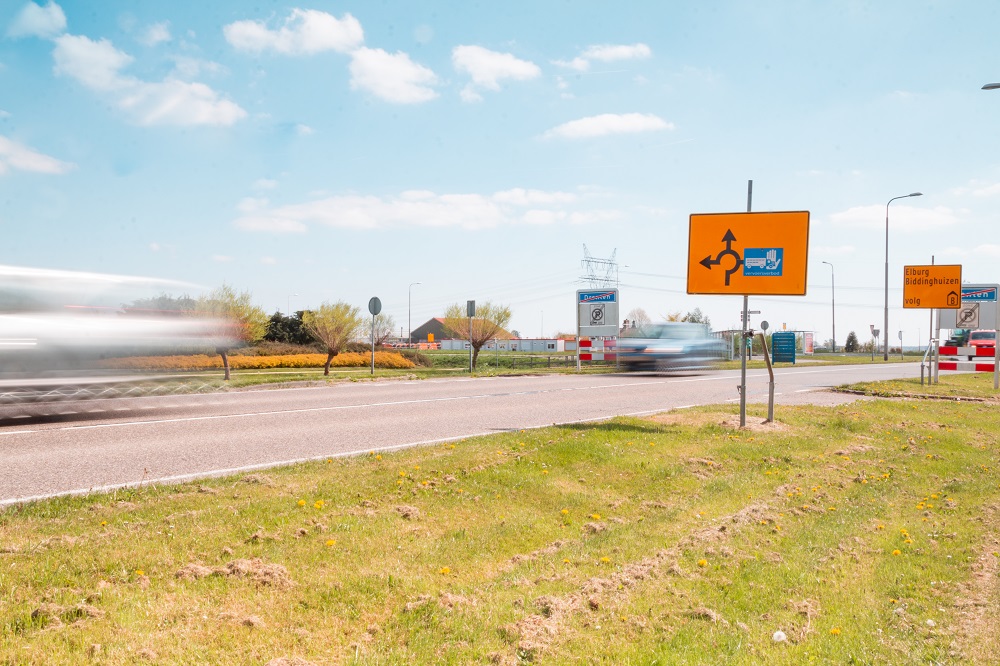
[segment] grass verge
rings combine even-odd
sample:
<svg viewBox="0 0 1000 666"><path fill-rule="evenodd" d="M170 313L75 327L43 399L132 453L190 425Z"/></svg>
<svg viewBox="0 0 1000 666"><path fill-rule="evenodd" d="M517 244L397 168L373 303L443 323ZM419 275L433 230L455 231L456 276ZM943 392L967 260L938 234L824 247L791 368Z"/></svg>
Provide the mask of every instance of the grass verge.
<svg viewBox="0 0 1000 666"><path fill-rule="evenodd" d="M698 409L654 417L508 433L449 444L305 464L232 478L32 503L0 512L0 662L21 664L76 663L379 664L658 663L993 663L1000 652L1000 566L997 439L1000 417L987 405L876 400L836 408L784 407L781 424L740 430L730 408Z"/></svg>
<svg viewBox="0 0 1000 666"><path fill-rule="evenodd" d="M928 381L922 385L919 379L902 379L855 383L846 385L840 388L870 396L887 397L936 398L951 399L967 399L994 402L1000 400L1000 391L994 389L993 373L964 373L960 374L942 373L937 384L933 384Z"/></svg>

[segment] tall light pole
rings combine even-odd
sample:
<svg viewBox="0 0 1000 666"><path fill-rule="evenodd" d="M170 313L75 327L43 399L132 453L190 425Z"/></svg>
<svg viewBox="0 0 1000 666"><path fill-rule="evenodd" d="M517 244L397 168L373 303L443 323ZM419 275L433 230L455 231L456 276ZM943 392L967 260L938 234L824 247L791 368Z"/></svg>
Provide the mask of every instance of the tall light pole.
<svg viewBox="0 0 1000 666"><path fill-rule="evenodd" d="M408 345L412 345L411 313L412 293L412 286L419 285L423 284L420 282L415 282L409 284L408 291L408 316L407 337Z"/></svg>
<svg viewBox="0 0 1000 666"><path fill-rule="evenodd" d="M913 193L892 198L887 202L886 209L885 244L885 271L884 294L884 318L883 337L884 355L883 360L888 362L888 257L889 219L889 204L898 199L912 197L922 196L922 192L915 192Z"/></svg>
<svg viewBox="0 0 1000 666"><path fill-rule="evenodd" d="M832 353L836 353L835 317L835 286L834 265L830 262L826 261L822 261L822 263L829 265L831 269L831 299L832 321Z"/></svg>

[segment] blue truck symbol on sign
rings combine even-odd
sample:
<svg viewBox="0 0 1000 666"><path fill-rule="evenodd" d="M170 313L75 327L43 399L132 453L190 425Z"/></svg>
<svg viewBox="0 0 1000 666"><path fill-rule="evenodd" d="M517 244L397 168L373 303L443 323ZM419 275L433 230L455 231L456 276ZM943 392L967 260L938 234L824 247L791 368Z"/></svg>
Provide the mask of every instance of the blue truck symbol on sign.
<svg viewBox="0 0 1000 666"><path fill-rule="evenodd" d="M780 277L782 273L783 248L745 248L743 260L743 275L751 277Z"/></svg>

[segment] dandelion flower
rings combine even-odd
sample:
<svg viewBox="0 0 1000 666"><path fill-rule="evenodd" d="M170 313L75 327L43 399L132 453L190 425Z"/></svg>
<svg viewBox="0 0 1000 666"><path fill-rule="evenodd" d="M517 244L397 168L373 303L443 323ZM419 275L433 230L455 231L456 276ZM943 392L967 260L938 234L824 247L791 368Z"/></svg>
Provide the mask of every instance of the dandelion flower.
<svg viewBox="0 0 1000 666"><path fill-rule="evenodd" d="M107 525L107 521L101 521L100 525L102 526L102 527Z"/></svg>
<svg viewBox="0 0 1000 666"><path fill-rule="evenodd" d="M143 576L146 574L145 573L142 569L139 569L135 570L135 575L139 576Z"/></svg>
<svg viewBox="0 0 1000 666"><path fill-rule="evenodd" d="M404 471L399 471L398 474L398 476L402 478L406 477L406 472Z"/></svg>
<svg viewBox="0 0 1000 666"><path fill-rule="evenodd" d="M543 475L547 475L549 473L548 470L542 470L542 473Z"/></svg>
<svg viewBox="0 0 1000 666"><path fill-rule="evenodd" d="M563 561L564 564L570 564L571 562L569 558L564 558Z"/></svg>
<svg viewBox="0 0 1000 666"><path fill-rule="evenodd" d="M885 525L879 524L876 529L881 530L883 530Z"/></svg>
<svg viewBox="0 0 1000 666"><path fill-rule="evenodd" d="M830 630L829 634L836 635L840 635L841 631L839 628L835 627L831 629Z"/></svg>
<svg viewBox="0 0 1000 666"><path fill-rule="evenodd" d="M450 574L450 568L446 566L440 568L438 573L443 575L447 575Z"/></svg>
<svg viewBox="0 0 1000 666"><path fill-rule="evenodd" d="M893 556L897 556L901 555L901 551L899 549L895 549L891 552Z"/></svg>
<svg viewBox="0 0 1000 666"><path fill-rule="evenodd" d="M610 562L610 558L606 556L602 557L601 556L600 561L603 563L608 563Z"/></svg>
<svg viewBox="0 0 1000 666"><path fill-rule="evenodd" d="M696 564L700 567L706 567L707 565L707 560L705 559L700 559Z"/></svg>
<svg viewBox="0 0 1000 666"><path fill-rule="evenodd" d="M326 545L327 547L331 547L335 545L336 543L337 542L333 539L330 539L326 541Z"/></svg>
<svg viewBox="0 0 1000 666"><path fill-rule="evenodd" d="M322 509L325 503L324 500L320 499L322 500L318 500L314 503L314 507L317 509Z"/></svg>
<svg viewBox="0 0 1000 666"><path fill-rule="evenodd" d="M593 520L599 520L601 519L601 515L598 513L595 513L590 515Z"/></svg>
<svg viewBox="0 0 1000 666"><path fill-rule="evenodd" d="M377 454L375 457L376 460L378 461L382 460L382 458L381 454Z"/></svg>
<svg viewBox="0 0 1000 666"><path fill-rule="evenodd" d="M569 512L568 509L562 509L561 512L562 515L568 515Z"/></svg>
<svg viewBox="0 0 1000 666"><path fill-rule="evenodd" d="M332 459L327 458L326 463L330 464L331 462L332 464Z"/></svg>
<svg viewBox="0 0 1000 666"><path fill-rule="evenodd" d="M306 501L304 499L300 499L297 503L298 506L302 507L306 505Z"/></svg>

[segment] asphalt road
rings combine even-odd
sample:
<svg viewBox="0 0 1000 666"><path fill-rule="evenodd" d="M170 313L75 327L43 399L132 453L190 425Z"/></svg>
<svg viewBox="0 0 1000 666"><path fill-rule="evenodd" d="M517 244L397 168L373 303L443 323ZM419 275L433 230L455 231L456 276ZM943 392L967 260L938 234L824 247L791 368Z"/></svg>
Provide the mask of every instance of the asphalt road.
<svg viewBox="0 0 1000 666"><path fill-rule="evenodd" d="M69 414L39 417L15 408L0 408L0 505L62 494L104 490L145 482L170 482L250 470L305 460L404 447L497 432L665 411L694 405L738 402L739 371L721 371L695 376L617 375L568 375L343 383L327 387L251 390L220 394L81 401L61 408ZM919 364L799 367L776 370L776 416L780 421L780 405L813 402L828 403L855 399L826 392L826 388L854 381L919 376ZM767 402L767 372L748 370L748 402Z"/></svg>

